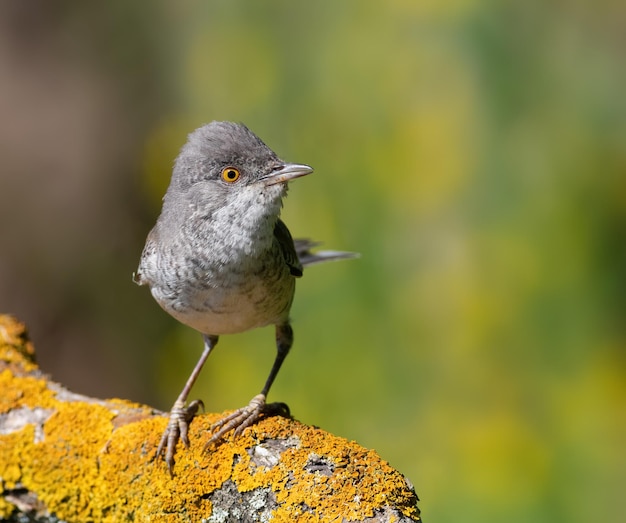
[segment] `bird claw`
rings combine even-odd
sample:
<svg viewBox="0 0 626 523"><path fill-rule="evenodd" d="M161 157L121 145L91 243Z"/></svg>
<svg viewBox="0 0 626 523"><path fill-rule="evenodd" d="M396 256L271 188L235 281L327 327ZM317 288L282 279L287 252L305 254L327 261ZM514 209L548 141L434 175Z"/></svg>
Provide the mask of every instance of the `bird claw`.
<svg viewBox="0 0 626 523"><path fill-rule="evenodd" d="M164 458L171 476L173 476L173 469L175 462L174 457L178 440L182 441L185 447L189 448L188 430L190 422L196 414L200 406L204 409L204 403L200 400L193 400L186 408L182 402L177 401L171 410L169 418L168 424L161 438L155 457L158 458L165 451Z"/></svg>
<svg viewBox="0 0 626 523"><path fill-rule="evenodd" d="M233 436L236 437L242 433L244 429L255 423L261 416L264 412L266 405L266 397L262 393L253 398L247 406L239 409L229 415L222 418L211 426L211 431L216 431L209 440L205 446L205 450L212 444L221 439L224 435L233 430Z"/></svg>

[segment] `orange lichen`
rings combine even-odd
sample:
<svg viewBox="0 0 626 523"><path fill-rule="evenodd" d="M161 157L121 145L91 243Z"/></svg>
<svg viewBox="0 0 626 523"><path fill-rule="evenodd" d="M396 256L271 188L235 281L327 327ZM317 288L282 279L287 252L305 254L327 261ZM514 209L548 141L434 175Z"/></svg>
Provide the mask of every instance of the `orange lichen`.
<svg viewBox="0 0 626 523"><path fill-rule="evenodd" d="M190 432L191 448L185 450L180 443L176 454L175 477L170 476L162 460L154 460L154 453L167 422L166 416L154 415L150 408L119 400L101 401L66 393L36 370L27 352L20 349L26 342L24 332L0 315L0 416L16 412L24 417L24 423L0 434L0 491L14 488L18 484L34 493L48 512L68 521L118 521L142 518L157 521L198 521L209 516L214 508L210 497L230 480L239 492L272 491L276 502L272 515L274 521L306 521L361 520L386 507L392 507L407 516L418 520L417 498L402 476L374 453L354 443L286 418L272 417L264 419L233 440L229 439L204 451L211 424L219 417L209 414L198 416L192 423ZM266 466L256 462L252 451L272 441L287 442ZM8 517L15 507L0 496L0 519ZM312 457L319 457L323 463L320 470L310 466Z"/></svg>
<svg viewBox="0 0 626 523"><path fill-rule="evenodd" d="M19 365L24 371L29 372L36 369L34 347L28 338L25 326L9 315L4 315L0 314L0 360L5 366L14 365Z"/></svg>

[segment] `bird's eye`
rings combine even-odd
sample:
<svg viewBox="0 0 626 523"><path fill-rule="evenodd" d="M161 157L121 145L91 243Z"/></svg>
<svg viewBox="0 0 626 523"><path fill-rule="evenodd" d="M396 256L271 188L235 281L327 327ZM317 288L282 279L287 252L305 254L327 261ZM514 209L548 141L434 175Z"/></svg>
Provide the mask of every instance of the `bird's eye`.
<svg viewBox="0 0 626 523"><path fill-rule="evenodd" d="M225 167L227 168L223 169L222 174L221 173L222 178L225 182L232 183L236 181L240 178L240 171L233 167Z"/></svg>

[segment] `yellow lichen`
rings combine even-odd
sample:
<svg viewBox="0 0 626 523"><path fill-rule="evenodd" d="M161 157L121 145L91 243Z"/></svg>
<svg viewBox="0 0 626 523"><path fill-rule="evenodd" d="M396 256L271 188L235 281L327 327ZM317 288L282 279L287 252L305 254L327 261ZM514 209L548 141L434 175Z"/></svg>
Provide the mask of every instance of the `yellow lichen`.
<svg viewBox="0 0 626 523"><path fill-rule="evenodd" d="M354 443L282 417L265 418L234 440L229 439L205 450L204 446L210 435L210 427L219 417L209 414L198 416L190 427L191 448L186 449L179 443L176 454L175 477L170 476L162 460L154 460L154 453L167 422L166 417L152 414L149 408L119 400L100 401L59 398L58 386L52 387L45 377L30 371L16 360L16 344L24 343L21 331L14 326L0 330L0 366L7 344L11 345L11 361L22 366L19 377L9 367L0 373L0 414L17 409L45 408L51 414L36 427L34 422L12 433L0 435L0 487L11 488L19 483L34 493L53 515L65 520L111 522L141 517L147 521L197 521L211 514L212 505L208 496L230 479L241 493L263 488L272 490L278 503L273 515L275 521L361 520L385 506L395 507L406 515L417 518L416 500L402 476L374 453ZM283 452L278 463L269 468L255 464L247 450L269 439L294 441ZM329 475L307 471L307 465L312 453L325 458L334 468ZM0 518L8 517L14 506L0 500ZM0 316L0 326L8 320Z"/></svg>
<svg viewBox="0 0 626 523"><path fill-rule="evenodd" d="M27 335L25 326L11 316L0 314L0 361L10 364L18 364L23 367L25 371L30 371L36 368L35 359L35 352L33 344L29 340Z"/></svg>

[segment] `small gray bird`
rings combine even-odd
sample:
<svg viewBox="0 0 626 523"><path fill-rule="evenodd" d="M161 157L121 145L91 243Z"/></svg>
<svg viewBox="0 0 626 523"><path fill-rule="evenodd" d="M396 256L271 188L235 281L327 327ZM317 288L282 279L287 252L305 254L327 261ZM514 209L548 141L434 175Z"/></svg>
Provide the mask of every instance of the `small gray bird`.
<svg viewBox="0 0 626 523"><path fill-rule="evenodd" d="M163 200L162 212L148 236L134 280L138 285L148 285L154 298L162 308L176 319L200 332L204 340L204 350L171 411L168 424L156 453L157 458L165 449L165 460L172 474L176 444L179 439L188 447L188 425L202 403L198 400L186 405L189 393L219 335L236 333L275 324L277 352L273 366L262 390L248 405L223 418L212 427L213 433L207 447L233 429L235 436L259 419L266 407L267 394L292 344L293 334L288 317L294 294L296 278L302 276L303 266L325 261L354 257L354 253L332 251L310 252L315 243L304 240L293 240L288 229L279 217L288 182L311 173L310 166L284 162L244 125L227 122L213 122L192 132L176 160L170 184Z"/></svg>

